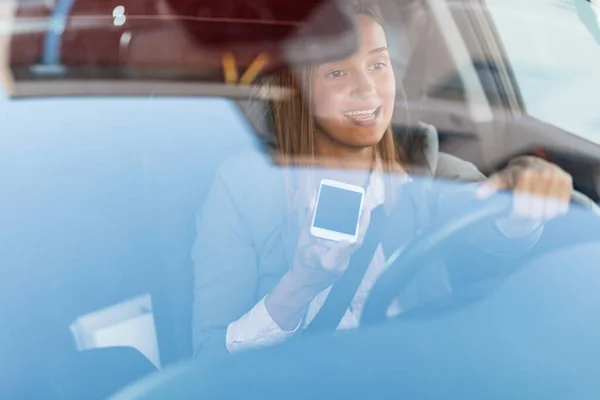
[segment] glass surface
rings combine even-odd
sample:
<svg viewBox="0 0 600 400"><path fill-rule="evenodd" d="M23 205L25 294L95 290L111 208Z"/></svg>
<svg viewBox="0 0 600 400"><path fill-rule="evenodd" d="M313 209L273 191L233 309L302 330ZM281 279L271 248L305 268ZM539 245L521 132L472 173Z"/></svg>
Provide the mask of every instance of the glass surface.
<svg viewBox="0 0 600 400"><path fill-rule="evenodd" d="M465 107L469 90L451 53L460 37L442 35L429 50L409 58L409 46L432 33L409 22L414 7L427 29L445 19L423 6L440 2L385 1L384 17L392 40L369 51L362 63L337 62L317 76L327 87L319 93L332 101L351 98L341 113L325 101L313 110L296 101L305 119L279 109L287 133L301 144L293 162L284 154L289 143L270 123L274 100L291 100L313 86L271 92L261 79L272 74L260 46L236 48L235 62L220 50L190 39L169 12L168 1L30 0L0 3L0 269L0 399L103 399L145 377L175 387L157 398L215 398L235 391L235 399L287 398L313 390L302 398L486 399L561 393L568 399L599 398L598 361L600 270L596 269L600 226L594 213L575 204L568 215L544 223L543 228L503 234L496 221L511 221L510 194L502 193L488 202L472 196L482 169L506 156L503 136L490 141L479 140L471 122L463 125L445 99ZM570 2L487 0L530 115L598 142L600 61L597 43L578 19ZM372 254L363 254L366 272L342 309L341 322L331 320L331 330L317 337L303 331L335 290L360 243L331 253L331 243L308 236L319 178L365 186L366 175L382 178L364 198L365 208L383 204L381 241ZM427 84L438 89L439 114L464 137L438 149L434 128L409 131L394 118L394 132L376 160L364 158L366 145L342 148L364 162L358 166L319 147L339 140L328 128L341 118L356 141L371 140L368 131L385 111L423 126L438 123L418 118ZM361 194L323 185L315 226L353 235ZM362 327L371 294L393 266L403 279L391 280L395 298L383 313L389 320ZM461 51L462 60L473 65L492 106L501 104L492 64ZM388 109L372 96L369 83L387 72L386 90L398 89ZM297 300L300 319L286 328L270 302L283 290L290 296L277 303L284 312ZM271 18L258 0L247 3L265 22ZM245 328L233 329L246 314L257 318ZM490 122L481 131L487 135L505 135ZM555 147L571 154L570 144L557 137ZM267 3L292 8L294 1ZM360 70L370 79L354 80ZM318 277L317 284L296 279ZM402 85L413 92L403 99ZM285 333L269 342L272 332ZM455 23L471 23L457 15ZM413 82L417 75L427 83Z"/></svg>
<svg viewBox="0 0 600 400"><path fill-rule="evenodd" d="M513 70L528 114L534 117L592 141L600 144L600 115L597 107L600 90L600 44L596 31L598 31L596 17L589 2L582 0L485 0L500 36L501 41ZM588 26L583 22L591 18Z"/></svg>

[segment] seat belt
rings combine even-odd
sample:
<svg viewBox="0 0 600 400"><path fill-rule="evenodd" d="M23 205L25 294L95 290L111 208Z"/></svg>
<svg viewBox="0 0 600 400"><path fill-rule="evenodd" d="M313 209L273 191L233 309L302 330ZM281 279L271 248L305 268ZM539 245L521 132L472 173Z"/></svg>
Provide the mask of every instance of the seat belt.
<svg viewBox="0 0 600 400"><path fill-rule="evenodd" d="M361 247L357 250L351 258L349 266L343 274L332 287L323 305L315 317L307 327L303 330L302 334L315 334L335 331L351 303L373 259L375 253L379 245L382 241L385 230L387 220L382 204L372 210L370 222Z"/></svg>

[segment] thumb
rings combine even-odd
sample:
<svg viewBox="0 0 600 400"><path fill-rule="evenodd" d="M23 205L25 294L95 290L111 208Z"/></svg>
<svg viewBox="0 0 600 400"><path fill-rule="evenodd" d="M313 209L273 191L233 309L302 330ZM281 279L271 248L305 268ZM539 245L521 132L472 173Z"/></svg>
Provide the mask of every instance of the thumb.
<svg viewBox="0 0 600 400"><path fill-rule="evenodd" d="M511 177L509 171L505 171L495 174L494 174L479 187L476 193L477 198L482 199L486 199L494 195L497 191L502 190L510 189L511 185Z"/></svg>
<svg viewBox="0 0 600 400"><path fill-rule="evenodd" d="M346 268L349 262L352 253L352 249L351 244L345 241L342 241L337 243L324 254L321 259L321 266L326 270L332 272L336 271L341 272Z"/></svg>

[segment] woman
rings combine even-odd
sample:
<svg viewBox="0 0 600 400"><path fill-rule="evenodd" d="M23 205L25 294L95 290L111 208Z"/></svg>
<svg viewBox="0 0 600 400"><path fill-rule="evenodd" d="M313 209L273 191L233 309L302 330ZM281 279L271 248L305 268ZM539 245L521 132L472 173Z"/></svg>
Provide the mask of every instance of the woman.
<svg viewBox="0 0 600 400"><path fill-rule="evenodd" d="M323 168L293 169L288 175L257 156L233 158L222 164L198 221L198 236L192 252L195 264L194 349L196 356L211 357L284 341L313 320L326 298L330 287L344 271L357 246L343 242L329 244L311 237L307 230L319 180L326 177L366 186L365 204L361 224L361 240L369 224L371 210L380 205L394 204L396 191L391 186L398 187L408 180L406 159L395 142L390 128L396 93L395 77L391 66L383 24L377 8L368 4L356 3L355 8L361 40L359 50L349 58L275 76L271 83L295 89L295 95L272 105L272 116L279 160L284 164ZM557 167L539 159L519 158L480 187L479 194L483 198L500 189L510 189L515 191L515 213L521 219L498 221L495 234L514 244L514 251L527 251L540 236L540 222L566 211L572 188L571 177ZM357 327L366 295L381 272L388 252L379 245L356 296L337 328ZM426 289L414 288L415 295L401 296L391 313L397 313L423 300L448 293L451 289L443 268L429 270ZM451 157L434 155L431 161L438 176L477 181L486 179L473 165ZM406 241L423 221L405 219L401 225L410 228L406 235ZM408 215L415 215L431 205L415 203ZM391 174L396 177L392 183L384 178ZM304 175L293 171L311 171Z"/></svg>

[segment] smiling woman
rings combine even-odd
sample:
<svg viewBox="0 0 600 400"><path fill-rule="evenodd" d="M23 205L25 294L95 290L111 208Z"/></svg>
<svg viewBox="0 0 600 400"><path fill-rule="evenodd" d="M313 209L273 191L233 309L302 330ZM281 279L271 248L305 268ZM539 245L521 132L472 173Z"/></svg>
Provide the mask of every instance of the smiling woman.
<svg viewBox="0 0 600 400"><path fill-rule="evenodd" d="M223 162L197 220L197 237L192 252L195 267L194 318L194 344L196 356L208 360L251 348L277 344L304 330L317 331L355 328L359 326L365 301L375 282L388 267L386 260L411 237L433 221L452 213L453 203L446 194L410 182L421 179L417 173L407 174L411 167L393 135L391 124L396 98L397 85L388 50L389 46L378 5L375 1L351 0L360 37L358 49L352 55L308 66L303 65L274 74L265 84L289 88L292 95L271 101L267 116L272 124L275 141L275 155L283 168L273 168L263 159L250 154L235 155ZM512 160L508 167L491 177L478 193L481 198L489 197L498 189L516 190L513 216L490 221L484 230L466 241L467 251L516 256L530 250L541 236L543 222L565 213L572 190L570 177L559 168L542 160L532 157ZM318 183L332 180L351 186L364 194L355 243L344 241L324 242L311 235L310 221L317 202ZM419 278L390 305L388 316L396 316L407 310L445 296L454 289L444 260L419 267ZM437 168L424 173L425 177L446 178L480 182L487 179L471 163L436 152L430 154L429 161ZM363 267L350 288L343 285L349 271L355 265ZM380 227L396 218L401 222L388 232ZM427 126L423 129L435 137L435 128ZM529 201L536 195L541 201Z"/></svg>
<svg viewBox="0 0 600 400"><path fill-rule="evenodd" d="M295 88L296 95L285 101L273 102L272 107L274 133L277 139L279 153L285 157L312 156L319 154L323 159L340 157L339 146L358 152L369 152L370 146L375 146L386 171L398 171L398 162L404 160L395 145L392 132L388 124L394 111L396 96L396 81L390 58L387 39L383 28L384 24L379 8L365 4L358 6L357 23L361 36L358 51L348 58L319 64L308 68L299 67L294 71L284 71L271 77L267 83L274 86ZM300 135L296 132L297 126L305 132ZM367 169L371 162L368 155L366 162ZM311 107L305 107L307 99ZM357 164L359 168L366 166Z"/></svg>

